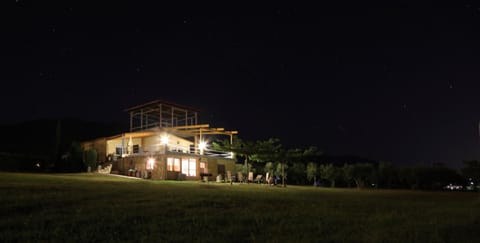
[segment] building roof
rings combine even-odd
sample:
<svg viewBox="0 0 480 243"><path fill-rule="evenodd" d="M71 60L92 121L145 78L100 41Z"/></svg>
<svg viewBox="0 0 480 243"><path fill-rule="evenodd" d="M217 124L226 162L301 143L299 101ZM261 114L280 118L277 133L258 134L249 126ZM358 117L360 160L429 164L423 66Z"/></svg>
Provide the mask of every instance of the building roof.
<svg viewBox="0 0 480 243"><path fill-rule="evenodd" d="M128 132L111 136L104 138L108 140L120 138L123 136L127 137L138 138L146 137L156 135L163 132L171 133L172 134L183 138L196 136L197 135L234 135L238 134L238 131L225 131L224 128L210 128L208 124L203 124L199 125L185 126L176 127L172 127L164 128L156 130L150 130L135 132Z"/></svg>

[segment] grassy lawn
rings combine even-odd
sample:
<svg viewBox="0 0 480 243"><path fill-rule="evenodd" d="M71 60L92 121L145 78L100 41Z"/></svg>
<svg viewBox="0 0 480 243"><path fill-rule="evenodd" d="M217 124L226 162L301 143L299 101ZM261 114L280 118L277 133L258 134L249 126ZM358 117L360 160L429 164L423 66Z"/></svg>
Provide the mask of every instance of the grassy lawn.
<svg viewBox="0 0 480 243"><path fill-rule="evenodd" d="M476 193L446 192L424 192L381 190L334 189L291 186L284 188L253 184L235 185L211 183L138 180L95 174L30 174L0 173L0 242L119 242L131 241L140 242L205 242L480 242L480 195Z"/></svg>

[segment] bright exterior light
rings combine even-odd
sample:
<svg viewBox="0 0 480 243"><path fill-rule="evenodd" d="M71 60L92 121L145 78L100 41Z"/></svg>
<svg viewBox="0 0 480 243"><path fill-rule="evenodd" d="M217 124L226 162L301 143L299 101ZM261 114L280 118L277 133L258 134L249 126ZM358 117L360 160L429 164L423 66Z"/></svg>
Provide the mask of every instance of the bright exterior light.
<svg viewBox="0 0 480 243"><path fill-rule="evenodd" d="M200 151L201 156L202 155L204 154L204 150L206 149L207 145L208 144L204 141L201 141L198 146Z"/></svg>
<svg viewBox="0 0 480 243"><path fill-rule="evenodd" d="M154 166L155 160L154 158L149 158L147 162L147 170L153 170Z"/></svg>
<svg viewBox="0 0 480 243"><path fill-rule="evenodd" d="M200 150L204 150L207 146L207 143L205 141L201 141L199 144L199 148Z"/></svg>
<svg viewBox="0 0 480 243"><path fill-rule="evenodd" d="M169 139L168 135L162 135L160 139L161 143L161 144L166 145L169 143Z"/></svg>

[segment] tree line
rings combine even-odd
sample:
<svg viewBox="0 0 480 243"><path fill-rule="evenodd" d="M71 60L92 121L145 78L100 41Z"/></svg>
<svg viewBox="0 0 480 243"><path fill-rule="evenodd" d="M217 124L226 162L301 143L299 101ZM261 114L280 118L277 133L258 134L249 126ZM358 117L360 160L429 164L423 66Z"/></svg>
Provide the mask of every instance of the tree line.
<svg viewBox="0 0 480 243"><path fill-rule="evenodd" d="M390 162L384 161L368 161L352 157L343 161L333 160L315 147L301 148L284 148L279 139L271 138L267 140L248 141L237 138L231 143L227 140L213 142L212 149L222 151L234 152L237 162L237 170L247 172L264 175L268 173L278 179L278 183L284 186L288 184L336 187L377 188L394 189L406 189L439 190L450 184L454 185L475 186L480 184L480 160L464 161L464 167L458 171L439 163L430 165L396 166Z"/></svg>

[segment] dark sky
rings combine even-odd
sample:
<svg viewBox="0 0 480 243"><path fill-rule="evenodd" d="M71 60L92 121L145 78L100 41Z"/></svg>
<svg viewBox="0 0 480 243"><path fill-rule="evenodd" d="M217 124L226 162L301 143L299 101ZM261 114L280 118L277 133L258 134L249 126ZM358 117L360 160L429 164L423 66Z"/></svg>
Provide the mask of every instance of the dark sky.
<svg viewBox="0 0 480 243"><path fill-rule="evenodd" d="M2 9L0 58L2 93L0 103L2 113L1 124L41 118L74 117L95 121L128 121L124 108L155 99L163 99L200 108L202 120L210 122L212 126L239 130L242 138L261 139L278 136L286 145L297 146L315 145L329 154L344 155L351 154L398 163L426 163L441 162L458 167L464 159L479 159L480 142L478 124L480 120L480 5L459 2L449 5L423 4L367 5L362 1L309 5L214 5L146 5L138 3L124 4L82 4L13 0Z"/></svg>

